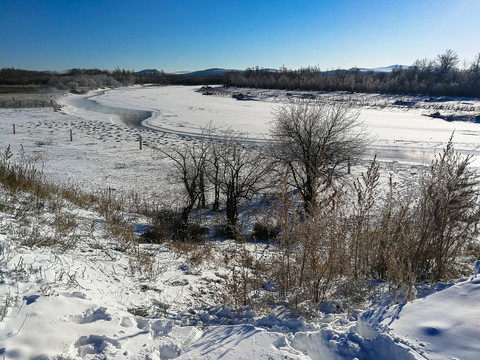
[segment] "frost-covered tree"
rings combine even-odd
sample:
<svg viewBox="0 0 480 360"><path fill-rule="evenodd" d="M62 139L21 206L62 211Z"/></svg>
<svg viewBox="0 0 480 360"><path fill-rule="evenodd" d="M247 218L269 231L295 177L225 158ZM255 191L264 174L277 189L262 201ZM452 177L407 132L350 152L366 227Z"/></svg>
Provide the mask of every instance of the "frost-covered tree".
<svg viewBox="0 0 480 360"><path fill-rule="evenodd" d="M459 62L459 57L453 50L449 49L442 54L438 55L436 61L436 65L442 81L444 81L447 77L455 68Z"/></svg>
<svg viewBox="0 0 480 360"><path fill-rule="evenodd" d="M305 210L310 214L316 206L318 191L325 183L325 178L330 182L335 173L350 160L354 159L361 155L364 151L367 140L367 134L359 119L359 113L348 104L334 104L298 102L294 102L281 107L274 112L275 118L271 125L271 133L275 141L273 148L274 155L289 169L294 185L297 189L304 203Z"/></svg>

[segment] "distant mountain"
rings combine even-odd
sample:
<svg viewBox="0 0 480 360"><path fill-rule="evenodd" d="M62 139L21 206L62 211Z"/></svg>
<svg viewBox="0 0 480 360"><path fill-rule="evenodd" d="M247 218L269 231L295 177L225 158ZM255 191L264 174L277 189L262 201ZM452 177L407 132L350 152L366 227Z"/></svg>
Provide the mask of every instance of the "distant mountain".
<svg viewBox="0 0 480 360"><path fill-rule="evenodd" d="M224 76L228 72L237 72L244 73L245 70L234 69L216 68L209 68L209 69L193 71L178 71L170 74L183 76L188 77L203 77L220 76ZM359 68L360 71L369 72L367 71L380 72L391 72L395 68L401 68L405 69L409 67L405 65L389 65L391 66L372 68ZM143 75L156 74L160 74L160 71L156 69L145 69L135 73ZM267 68L260 68L259 71L262 72L276 72L280 71L279 69ZM330 70L326 73L332 73L338 71L349 71L345 69L343 70Z"/></svg>
<svg viewBox="0 0 480 360"><path fill-rule="evenodd" d="M399 68L406 69L410 66L404 65L391 65L386 67L368 68L362 68L359 70L364 71L383 72L390 72L395 68Z"/></svg>
<svg viewBox="0 0 480 360"><path fill-rule="evenodd" d="M144 75L159 74L160 74L160 71L156 69L146 69L136 72L136 74Z"/></svg>
<svg viewBox="0 0 480 360"><path fill-rule="evenodd" d="M194 71L192 72L179 72L176 74L180 74L184 76L199 77L214 76L222 76L227 72L234 71L239 72L243 72L243 70L230 69L218 68L210 68L210 69Z"/></svg>

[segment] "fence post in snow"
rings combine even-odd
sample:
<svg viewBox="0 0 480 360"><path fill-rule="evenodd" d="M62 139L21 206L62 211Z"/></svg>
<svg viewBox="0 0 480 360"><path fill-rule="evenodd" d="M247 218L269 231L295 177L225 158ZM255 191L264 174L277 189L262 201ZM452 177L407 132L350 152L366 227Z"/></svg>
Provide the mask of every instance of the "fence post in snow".
<svg viewBox="0 0 480 360"><path fill-rule="evenodd" d="M16 134L15 124L13 124L13 134Z"/></svg>
<svg viewBox="0 0 480 360"><path fill-rule="evenodd" d="M73 134L71 128L70 131L70 141L73 141Z"/></svg>
<svg viewBox="0 0 480 360"><path fill-rule="evenodd" d="M348 157L347 168L347 173L350 174L351 172L351 164L350 157Z"/></svg>
<svg viewBox="0 0 480 360"><path fill-rule="evenodd" d="M142 150L142 144L143 146L142 141L142 137L143 136L139 135L139 149Z"/></svg>

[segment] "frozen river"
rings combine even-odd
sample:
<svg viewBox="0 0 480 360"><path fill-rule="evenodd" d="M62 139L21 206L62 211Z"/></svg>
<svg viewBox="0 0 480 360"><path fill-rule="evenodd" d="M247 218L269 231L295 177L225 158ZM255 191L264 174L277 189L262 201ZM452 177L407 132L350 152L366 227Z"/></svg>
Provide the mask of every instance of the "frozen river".
<svg viewBox="0 0 480 360"><path fill-rule="evenodd" d="M269 128L275 108L281 106L282 102L262 101L240 101L230 97L206 96L197 91L200 87L180 86L168 86L164 87L133 87L99 92L86 95L72 95L62 99L65 112L84 118L115 123L124 123L130 126L142 125L156 130L186 135L199 135L208 127L216 128L217 132L229 129L244 133L252 140L264 140L269 138ZM465 154L472 154L477 158L480 153L478 149L480 144L480 124L464 122L450 122L426 116L425 110L411 109L375 109L370 107L361 109L360 118L366 126L371 136L372 142L369 148L369 156L377 155L379 159L419 163L429 163L435 151L441 150L454 131L455 148ZM480 163L475 163L475 167L480 167Z"/></svg>

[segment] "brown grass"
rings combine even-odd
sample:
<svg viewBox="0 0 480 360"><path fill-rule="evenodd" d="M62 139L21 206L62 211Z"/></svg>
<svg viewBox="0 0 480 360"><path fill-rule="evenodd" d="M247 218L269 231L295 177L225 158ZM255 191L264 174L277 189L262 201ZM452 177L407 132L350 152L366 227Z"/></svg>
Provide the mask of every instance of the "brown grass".
<svg viewBox="0 0 480 360"><path fill-rule="evenodd" d="M33 86L12 86L0 85L0 108L27 108L42 107L40 108L50 107L58 110L60 107L56 101L59 94L58 92L53 92L48 88Z"/></svg>

